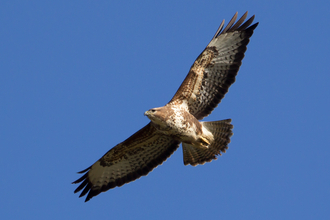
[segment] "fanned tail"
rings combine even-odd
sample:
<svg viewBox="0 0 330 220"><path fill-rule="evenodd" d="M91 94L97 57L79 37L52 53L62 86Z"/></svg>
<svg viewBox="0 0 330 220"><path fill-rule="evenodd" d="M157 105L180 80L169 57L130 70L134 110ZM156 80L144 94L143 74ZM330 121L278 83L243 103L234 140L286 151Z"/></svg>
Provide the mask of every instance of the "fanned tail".
<svg viewBox="0 0 330 220"><path fill-rule="evenodd" d="M213 134L214 140L207 148L199 147L195 147L189 144L183 143L182 144L184 161L184 165L189 165L195 166L199 164L204 164L205 162L209 162L216 159L219 154L220 156L222 151L224 154L227 148L228 150L228 145L230 142L230 138L233 134L232 132L233 126L231 123L231 119L227 119L225 120L216 121L208 122L201 122L205 128L206 128Z"/></svg>

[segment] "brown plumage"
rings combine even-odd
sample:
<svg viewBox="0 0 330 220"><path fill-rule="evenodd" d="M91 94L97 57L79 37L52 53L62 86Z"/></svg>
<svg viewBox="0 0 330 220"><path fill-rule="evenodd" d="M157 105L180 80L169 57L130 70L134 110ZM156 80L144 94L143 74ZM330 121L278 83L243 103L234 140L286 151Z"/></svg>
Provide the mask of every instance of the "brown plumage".
<svg viewBox="0 0 330 220"><path fill-rule="evenodd" d="M72 183L80 183L75 192L82 191L80 197L87 194L86 201L97 195L110 189L124 184L146 175L157 166L163 163L182 143L183 149L184 165L196 165L212 161L228 148L233 127L230 119L211 122L198 122L209 114L220 102L228 90L231 84L233 84L251 36L258 23L252 24L254 16L244 22L247 16L247 12L235 23L237 12L225 28L223 21L211 41L202 53L197 58L183 82L169 103L162 107L150 109L144 113L152 121L126 140L114 147L90 167L80 172L86 174Z"/></svg>

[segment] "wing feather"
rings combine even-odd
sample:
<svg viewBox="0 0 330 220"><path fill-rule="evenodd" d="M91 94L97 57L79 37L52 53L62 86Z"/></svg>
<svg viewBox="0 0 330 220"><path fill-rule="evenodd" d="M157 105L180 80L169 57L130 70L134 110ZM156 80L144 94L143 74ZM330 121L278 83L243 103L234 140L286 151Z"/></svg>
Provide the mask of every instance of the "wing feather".
<svg viewBox="0 0 330 220"><path fill-rule="evenodd" d="M228 91L229 87L235 82L235 78L241 65L249 40L253 33L253 30L257 27L258 23L251 25L254 19L254 15L244 23L243 23L247 16L247 12L236 22L237 12L224 29L224 20L220 25L214 36L209 44L205 49L198 57L192 66L188 74L169 104L174 104L185 101L188 105L189 112L199 120L210 114Z"/></svg>
<svg viewBox="0 0 330 220"><path fill-rule="evenodd" d="M90 167L78 173L87 172L82 177L72 183L81 183L74 192L76 193L83 190L79 197L81 197L87 194L86 201L90 200L93 197L112 188L122 185L135 180L142 176L146 175L156 167L164 162L179 146L180 142L176 141L171 138L158 133L157 131L151 123L150 123L134 134L126 140L110 150L101 158Z"/></svg>

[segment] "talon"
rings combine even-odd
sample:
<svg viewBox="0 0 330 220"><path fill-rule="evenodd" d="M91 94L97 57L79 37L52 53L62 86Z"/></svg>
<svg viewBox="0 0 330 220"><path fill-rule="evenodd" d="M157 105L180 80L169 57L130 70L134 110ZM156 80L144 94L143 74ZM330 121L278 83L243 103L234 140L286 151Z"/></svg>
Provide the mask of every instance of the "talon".
<svg viewBox="0 0 330 220"><path fill-rule="evenodd" d="M202 144L207 146L211 144L210 143L206 138L202 137L201 136L200 140Z"/></svg>

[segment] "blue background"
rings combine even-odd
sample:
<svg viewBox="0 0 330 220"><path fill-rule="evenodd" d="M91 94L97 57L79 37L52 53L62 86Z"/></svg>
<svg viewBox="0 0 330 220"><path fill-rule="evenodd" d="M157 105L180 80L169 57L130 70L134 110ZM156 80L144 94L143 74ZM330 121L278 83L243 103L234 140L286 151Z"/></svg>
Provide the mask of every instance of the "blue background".
<svg viewBox="0 0 330 220"><path fill-rule="evenodd" d="M330 219L330 187L329 163L330 152L330 125L329 26L329 1L159 1L122 1L118 3L107 1L12 1L0 2L0 140L1 192L0 203L2 219L238 219ZM207 121L232 118L234 126L234 135L227 152L217 160L198 167L184 166L181 147L165 162L146 177L99 195L87 203L72 192L77 186L70 183L80 177L76 172L88 167L114 146L148 123L148 118L142 115L147 109L164 105L170 100L187 74L192 63L209 42L223 19L228 22L237 10L240 17L247 9L251 17L254 13L260 23L252 38L235 83Z"/></svg>

